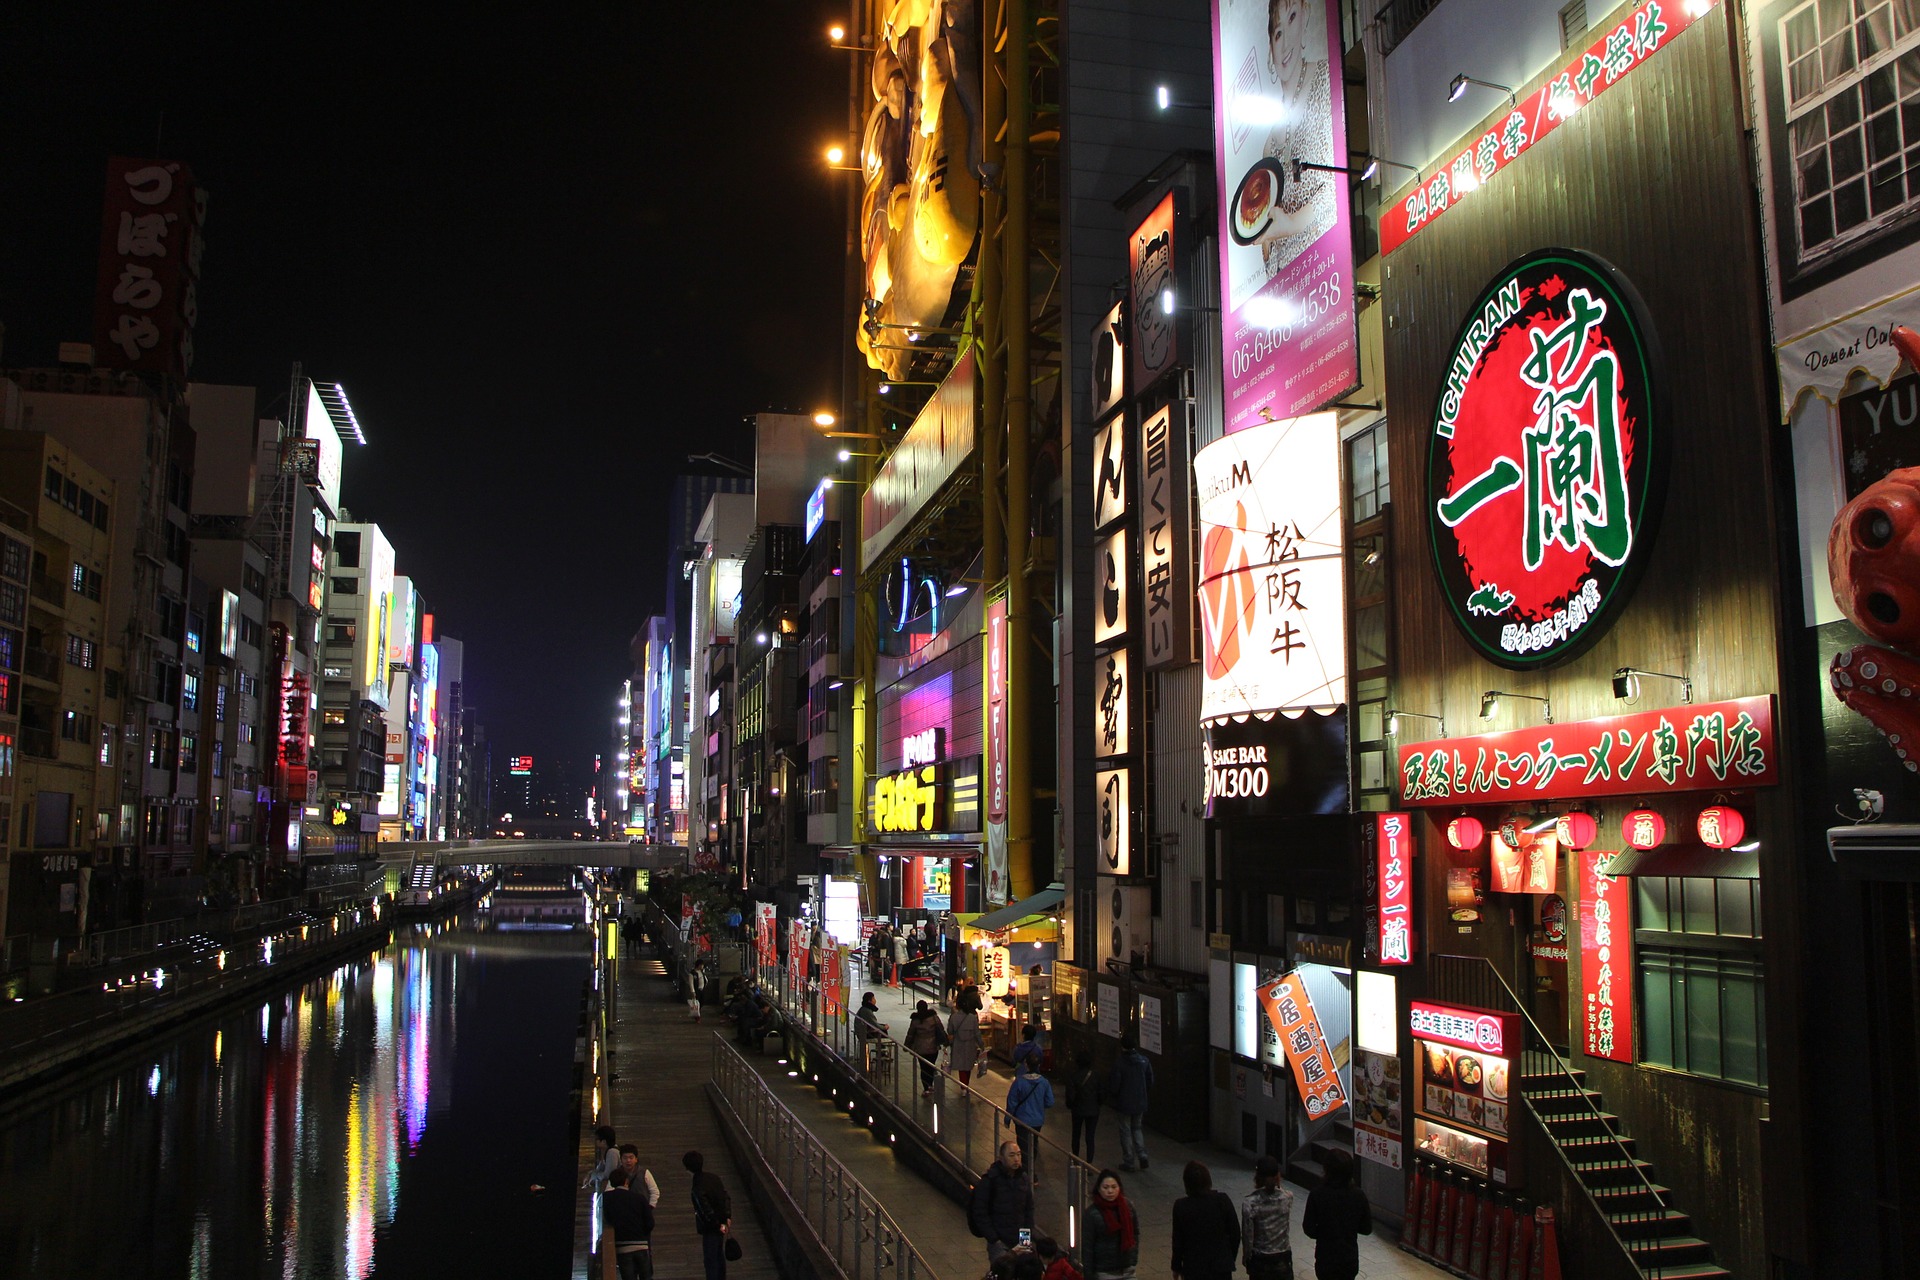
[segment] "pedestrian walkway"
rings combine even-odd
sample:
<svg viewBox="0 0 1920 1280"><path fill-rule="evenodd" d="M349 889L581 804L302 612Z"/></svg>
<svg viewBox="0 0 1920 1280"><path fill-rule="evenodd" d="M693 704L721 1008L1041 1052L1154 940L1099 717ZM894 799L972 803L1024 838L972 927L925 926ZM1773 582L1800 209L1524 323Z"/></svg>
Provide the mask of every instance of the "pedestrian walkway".
<svg viewBox="0 0 1920 1280"><path fill-rule="evenodd" d="M637 958L623 962L615 999L615 1028L610 1056L613 1076L605 1121L615 1127L620 1143L634 1143L661 1190L652 1245L656 1280L694 1280L704 1275L700 1240L694 1230L689 1176L680 1160L689 1149L703 1152L707 1171L718 1174L733 1200L733 1231L743 1248L743 1260L727 1265L728 1280L778 1280L773 1253L705 1091L710 1074L711 1038L716 1026L725 1026L711 1010L705 1022L695 1025L648 947L635 949ZM576 1260L575 1280L588 1280L582 1260Z"/></svg>
<svg viewBox="0 0 1920 1280"><path fill-rule="evenodd" d="M889 1148L874 1138L860 1115L852 1122L842 1100L822 1098L771 1055L751 1059L781 1099L849 1167L903 1225L914 1242L940 1269L942 1280L973 1280L985 1270L985 1243L970 1235L963 1210L891 1158ZM1141 1280L1170 1277L1171 1212L1174 1201L1184 1195L1183 1168L1192 1159L1208 1165L1215 1187L1238 1201L1253 1188L1253 1160L1238 1153L1202 1144L1177 1143L1148 1130L1149 1168L1123 1175L1126 1193L1140 1217L1142 1248L1138 1274ZM1378 1236L1360 1238L1360 1276L1376 1279L1441 1277L1450 1274L1399 1249L1395 1241ZM1035 1192L1042 1204L1063 1193L1062 1169L1070 1126L1063 1097L1059 1099L1042 1134L1061 1148L1043 1147L1039 1162L1042 1180ZM898 1040L921 993L868 983L857 969L850 980L849 1004L856 1008L863 990L872 989L890 1037ZM941 1111L943 1134L952 1150L950 1128L960 1116L971 1116L974 1171L984 1172L1006 1130L997 1130L988 1108L957 1108L949 1102ZM1296 1277L1313 1275L1313 1244L1301 1229L1307 1190L1288 1183L1295 1195L1293 1241ZM1010 1068L983 1059L972 1083L986 1099L1002 1104L1011 1081ZM1118 1166L1116 1115L1108 1110L1099 1120L1096 1167ZM943 1095L923 1100L917 1088L901 1087L893 1094L923 1128L930 1126L933 1106ZM914 1060L902 1048L897 1069L904 1081L914 1069Z"/></svg>

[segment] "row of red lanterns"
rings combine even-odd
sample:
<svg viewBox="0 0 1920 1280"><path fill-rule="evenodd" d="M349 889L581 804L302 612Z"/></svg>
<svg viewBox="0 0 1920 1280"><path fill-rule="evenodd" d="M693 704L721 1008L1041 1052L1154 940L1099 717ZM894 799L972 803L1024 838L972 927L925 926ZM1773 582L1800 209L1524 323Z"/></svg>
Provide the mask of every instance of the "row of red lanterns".
<svg viewBox="0 0 1920 1280"><path fill-rule="evenodd" d="M1702 810L1696 820L1696 831L1703 844L1722 849L1731 848L1741 843L1745 833L1744 816L1737 808L1716 804ZM1633 849L1649 850L1665 842L1666 822L1658 812L1638 808L1622 816L1621 837ZM1572 811L1555 819L1554 827L1558 841L1572 850L1589 848L1598 836L1598 823L1588 812ZM1477 849L1486 835L1481 820L1465 814L1453 818L1446 827L1447 842L1457 850ZM1501 836L1510 845L1518 845L1523 819L1511 818L1502 824Z"/></svg>

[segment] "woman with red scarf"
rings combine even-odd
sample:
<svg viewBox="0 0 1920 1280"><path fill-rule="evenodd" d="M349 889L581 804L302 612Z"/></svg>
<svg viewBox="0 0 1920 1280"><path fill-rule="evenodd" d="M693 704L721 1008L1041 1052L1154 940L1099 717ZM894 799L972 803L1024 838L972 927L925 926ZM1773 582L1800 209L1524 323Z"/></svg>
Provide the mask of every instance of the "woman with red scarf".
<svg viewBox="0 0 1920 1280"><path fill-rule="evenodd" d="M1132 1280L1139 1258L1138 1215L1126 1198L1120 1176L1109 1168L1101 1171L1096 1180L1095 1197L1085 1215L1085 1239L1083 1257L1088 1275L1095 1280Z"/></svg>

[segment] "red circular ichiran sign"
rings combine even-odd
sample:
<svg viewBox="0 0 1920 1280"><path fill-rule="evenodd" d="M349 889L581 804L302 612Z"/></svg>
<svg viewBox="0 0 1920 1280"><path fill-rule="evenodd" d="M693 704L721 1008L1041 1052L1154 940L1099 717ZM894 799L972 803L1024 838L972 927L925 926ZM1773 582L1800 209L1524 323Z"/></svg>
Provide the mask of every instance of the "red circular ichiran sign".
<svg viewBox="0 0 1920 1280"><path fill-rule="evenodd" d="M1502 271L1476 302L1450 350L1432 422L1428 462L1428 522L1436 572L1456 623L1483 657L1511 669L1536 669L1570 657L1599 637L1629 593L1652 539L1665 474L1657 346L1638 295L1611 265L1578 250L1550 249L1524 256Z"/></svg>

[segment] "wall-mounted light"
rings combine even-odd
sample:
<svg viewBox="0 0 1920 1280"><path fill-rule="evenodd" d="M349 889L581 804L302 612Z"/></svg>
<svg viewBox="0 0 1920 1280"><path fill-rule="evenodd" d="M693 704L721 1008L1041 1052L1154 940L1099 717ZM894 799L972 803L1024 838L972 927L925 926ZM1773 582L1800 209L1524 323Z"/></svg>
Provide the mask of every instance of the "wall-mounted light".
<svg viewBox="0 0 1920 1280"><path fill-rule="evenodd" d="M1444 717L1436 714L1413 712L1389 708L1386 713L1386 731L1389 736L1397 736L1399 732L1399 719L1403 716L1433 721L1438 726L1438 737L1447 738L1447 731Z"/></svg>
<svg viewBox="0 0 1920 1280"><path fill-rule="evenodd" d="M1539 702L1543 707L1545 724L1554 724L1554 718L1550 699L1542 696L1528 695L1490 689L1482 694L1479 717L1483 720L1491 720L1498 711L1499 699L1504 697L1517 698Z"/></svg>
<svg viewBox="0 0 1920 1280"><path fill-rule="evenodd" d="M836 23L828 27L827 32L830 42L834 47L849 51L861 53L875 53L878 49L846 44L848 33L844 25Z"/></svg>
<svg viewBox="0 0 1920 1280"><path fill-rule="evenodd" d="M1615 699L1626 700L1637 698L1640 692L1639 679L1644 678L1656 678L1677 681L1681 686L1683 703L1691 704L1694 699L1693 685L1689 677L1622 666L1612 675L1612 692Z"/></svg>
<svg viewBox="0 0 1920 1280"><path fill-rule="evenodd" d="M824 149L823 154L827 168L842 171L861 172L861 166L845 163L846 153L843 147L836 145L831 145Z"/></svg>
<svg viewBox="0 0 1920 1280"><path fill-rule="evenodd" d="M1447 101L1453 103L1459 101L1470 84L1505 93L1509 96L1510 105L1515 104L1516 96L1513 87L1466 75L1462 73L1455 76L1449 85Z"/></svg>

